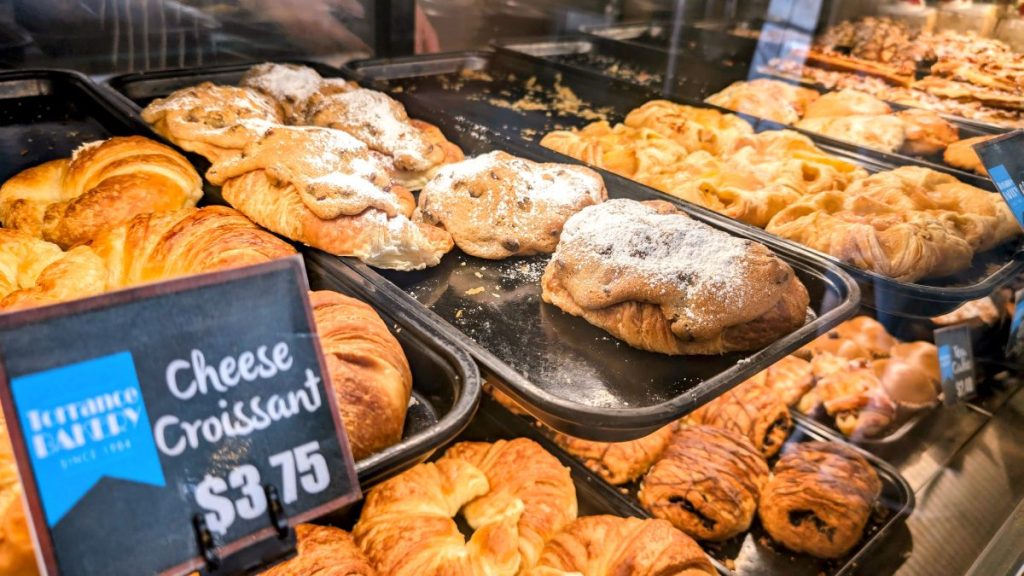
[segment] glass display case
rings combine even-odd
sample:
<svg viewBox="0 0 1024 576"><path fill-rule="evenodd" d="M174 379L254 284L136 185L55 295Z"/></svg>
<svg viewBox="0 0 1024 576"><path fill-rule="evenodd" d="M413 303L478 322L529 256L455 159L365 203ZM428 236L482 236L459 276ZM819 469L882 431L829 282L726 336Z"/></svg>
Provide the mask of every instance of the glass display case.
<svg viewBox="0 0 1024 576"><path fill-rule="evenodd" d="M992 575L1024 571L1024 3L971 0L450 0L0 0L0 402L5 402L0 443L0 574L120 574L137 557L143 573L385 574ZM346 446L323 470L360 480L357 503L302 511L285 486L264 485L279 543L268 528L233 541L209 498L210 478L231 473L222 493L244 488L242 468L254 445L222 433L220 448L168 491L194 540L182 543L180 563L163 563L130 546L108 565L78 564L70 527L94 521L100 498L144 498L134 482L106 478L69 505L72 520L52 523L31 423L12 383L23 378L6 354L29 329L103 306L109 292L130 289L146 300L167 286L299 254L311 291L305 309ZM103 345L57 352L54 365L79 363ZM284 436L312 426L299 417L271 424ZM58 484L71 483L84 452L65 461ZM176 517L155 504L140 525ZM226 334L230 354L240 354L244 334ZM187 316L166 301L168 327ZM202 396L193 409L227 409ZM66 402L79 402L69 377ZM140 343L153 330L136 325Z"/></svg>

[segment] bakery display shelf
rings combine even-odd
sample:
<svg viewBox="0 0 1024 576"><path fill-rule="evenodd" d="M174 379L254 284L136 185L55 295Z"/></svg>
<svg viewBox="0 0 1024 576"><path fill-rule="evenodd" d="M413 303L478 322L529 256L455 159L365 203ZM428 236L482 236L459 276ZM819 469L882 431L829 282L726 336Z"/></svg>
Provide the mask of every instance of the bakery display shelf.
<svg viewBox="0 0 1024 576"><path fill-rule="evenodd" d="M467 256L457 249L444 257L439 266L418 272L378 272L353 260L312 252L308 256L324 267L353 267L396 300L418 308L444 335L468 348L489 379L493 379L551 426L569 433L619 440L643 435L705 403L848 317L856 308L859 290L841 270L794 246L769 238L765 242L791 264L808 289L816 318L797 331L767 347L753 352L703 357L672 357L633 349L590 324L540 302L540 278L548 259L546 255L492 262ZM469 156L500 149L538 161L565 160L551 151L535 146L525 148L481 127L420 106L407 98L410 116L434 123ZM226 83L237 82L245 67L218 68L205 75L202 70L180 70L181 81L173 78L175 71L115 78L110 85L133 102L133 113L138 114L138 105L180 87L210 80ZM613 175L605 175L610 196L646 200L666 197ZM672 199L675 204L703 221L734 234L731 221Z"/></svg>
<svg viewBox="0 0 1024 576"><path fill-rule="evenodd" d="M655 21L651 22L628 22L608 25L584 26L579 29L583 34L596 38L608 39L634 47L651 49L664 53L672 52L699 56L711 62L721 63L725 61L741 63L750 62L758 49L758 42L747 38L725 34L717 30L703 26L682 25L674 28L672 23L667 21ZM781 45L765 42L763 48L776 50L781 49Z"/></svg>
<svg viewBox="0 0 1024 576"><path fill-rule="evenodd" d="M347 294L372 305L400 343L411 368L413 379L412 393L401 442L356 462L356 469L360 483L364 489L399 473L427 459L434 451L454 438L469 424L477 408L481 394L479 371L469 354L461 347L427 324L406 304L388 297L352 271L336 267L323 267L307 254L305 260L312 290L327 289Z"/></svg>
<svg viewBox="0 0 1024 576"><path fill-rule="evenodd" d="M419 319L415 313L401 303L380 299L367 283L355 274L320 268L308 260L311 286L315 289L329 288L357 297L373 305L393 330L406 354L414 373L413 398L406 424L406 434L402 442L357 463L360 480L366 485L373 484L426 458L436 447L449 440L469 422L479 398L479 373L473 361L463 349ZM28 70L0 74L0 153L5 159L0 175L1 181L22 170L56 158L65 157L84 143L120 135L149 134L149 129L141 120L120 110L101 89L80 74L60 71Z"/></svg>
<svg viewBox="0 0 1024 576"><path fill-rule="evenodd" d="M570 158L544 149L537 144L548 131L581 127L597 119L620 122L628 111L661 96L643 87L612 79L597 73L567 67L527 55L502 51L453 53L395 59L351 62L351 71L369 85L386 90L422 116L469 122L477 131L498 134L509 142L566 163ZM1024 241L1010 242L976 256L970 268L950 277L923 280L916 283L898 281L839 261L835 258L768 233L761 229L722 217L700 207L684 203L688 211L712 217L731 230L769 244L815 254L837 264L859 283L863 303L886 314L910 317L931 317L951 312L966 301L982 298L1024 271ZM869 154L828 139L816 138L819 148L864 167L871 173L896 167L876 154ZM671 196L634 182L628 188L639 194L643 191L668 200ZM555 87L569 88L579 99L573 103L560 99ZM752 121L756 131L785 128L777 123ZM513 106L520 99L529 102L530 106ZM605 173L608 181L627 181Z"/></svg>
<svg viewBox="0 0 1024 576"><path fill-rule="evenodd" d="M915 508L915 495L911 485L888 463L867 451L856 448L874 468L882 482L882 490L860 542L846 557L835 560L823 560L792 552L773 542L756 517L749 531L721 543L701 542L702 546L713 558L739 576L763 576L784 574L788 576L834 576L858 574L858 566L866 559L871 557L882 547L891 548L890 535L899 530ZM815 441L827 441L848 444L838 433L797 418L793 429L782 450L796 443ZM594 474L593 481L603 484L616 496L645 516L651 516L641 505L637 495L641 480L615 487ZM574 468L585 467L578 459L551 442L544 446L565 461L572 461ZM509 415L504 419L515 418L529 425L529 417ZM549 438L553 437L552 430L536 425ZM483 403L498 404L485 394ZM768 460L770 467L774 467L777 457ZM508 412L505 408L499 406L493 409Z"/></svg>
<svg viewBox="0 0 1024 576"><path fill-rule="evenodd" d="M649 88L661 95L670 97L684 104L713 107L702 100L724 89L734 82L769 76L755 72L748 72L746 67L730 63L712 63L683 55L674 59L666 52L614 42L602 37L581 37L570 39L554 37L496 43L496 48L554 63L589 73L596 73ZM992 181L986 177L945 164L941 153L928 156L910 156L873 150L791 126L786 128L803 133L817 142L838 143L856 151L877 155L892 165L917 165L953 175L965 183L994 192ZM998 128L980 129L973 124L953 120L963 139L1007 132ZM815 85L805 85L821 94L829 91ZM903 110L910 107L896 104L889 104L895 110ZM785 79L786 83L799 84ZM756 119L761 123L770 120Z"/></svg>

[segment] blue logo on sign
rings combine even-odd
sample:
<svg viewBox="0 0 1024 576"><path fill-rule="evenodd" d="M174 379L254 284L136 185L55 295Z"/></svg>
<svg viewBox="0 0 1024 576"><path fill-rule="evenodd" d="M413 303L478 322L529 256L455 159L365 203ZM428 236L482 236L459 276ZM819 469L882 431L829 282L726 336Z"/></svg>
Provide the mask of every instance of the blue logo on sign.
<svg viewBox="0 0 1024 576"><path fill-rule="evenodd" d="M10 383L48 526L53 527L103 476L162 486L165 481L131 354L126 351L107 356L15 378Z"/></svg>
<svg viewBox="0 0 1024 576"><path fill-rule="evenodd" d="M988 170L990 178L996 185L997 188L1007 203L1017 220L1024 226L1024 198L1018 185L1009 174L1004 165L998 165Z"/></svg>
<svg viewBox="0 0 1024 576"><path fill-rule="evenodd" d="M952 354L950 346L945 344L938 347L938 352L940 367L940 373L943 380L950 380L954 378Z"/></svg>

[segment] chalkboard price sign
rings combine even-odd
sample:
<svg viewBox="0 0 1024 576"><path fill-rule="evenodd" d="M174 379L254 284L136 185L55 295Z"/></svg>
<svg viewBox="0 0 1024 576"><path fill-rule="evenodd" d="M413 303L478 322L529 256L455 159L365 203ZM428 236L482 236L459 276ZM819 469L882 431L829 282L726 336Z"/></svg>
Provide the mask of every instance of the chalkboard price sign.
<svg viewBox="0 0 1024 576"><path fill-rule="evenodd" d="M45 573L68 576L103 575L180 574L199 569L225 574L288 552L294 540L287 527L355 501L360 495L350 451L328 383L314 327L302 260L295 257L257 266L172 281L0 317L0 394L29 504L30 517Z"/></svg>
<svg viewBox="0 0 1024 576"><path fill-rule="evenodd" d="M1024 227L1024 130L1017 130L1006 135L991 139L975 145L974 149L979 156L989 176L1004 199L1019 223Z"/></svg>
<svg viewBox="0 0 1024 576"><path fill-rule="evenodd" d="M977 394L976 384L975 363L970 328L965 325L957 325L939 329L934 332L935 341L938 351L939 364L945 405L953 405L973 398Z"/></svg>

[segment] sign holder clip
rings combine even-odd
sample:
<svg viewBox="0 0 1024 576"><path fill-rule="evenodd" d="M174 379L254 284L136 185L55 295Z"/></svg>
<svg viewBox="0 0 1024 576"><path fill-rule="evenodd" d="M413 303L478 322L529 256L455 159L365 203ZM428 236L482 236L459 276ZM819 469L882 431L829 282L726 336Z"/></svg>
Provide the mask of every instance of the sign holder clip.
<svg viewBox="0 0 1024 576"><path fill-rule="evenodd" d="M232 555L223 558L218 554L216 539L208 527L203 514L198 513L193 516L193 526L196 536L196 541L206 565L200 573L205 576L233 576L253 573L254 569L268 566L292 556L296 551L296 541L295 532L291 527L277 488L271 484L265 484L263 488L267 501L267 515L271 526L276 534L276 538L268 538L254 545L247 547Z"/></svg>

